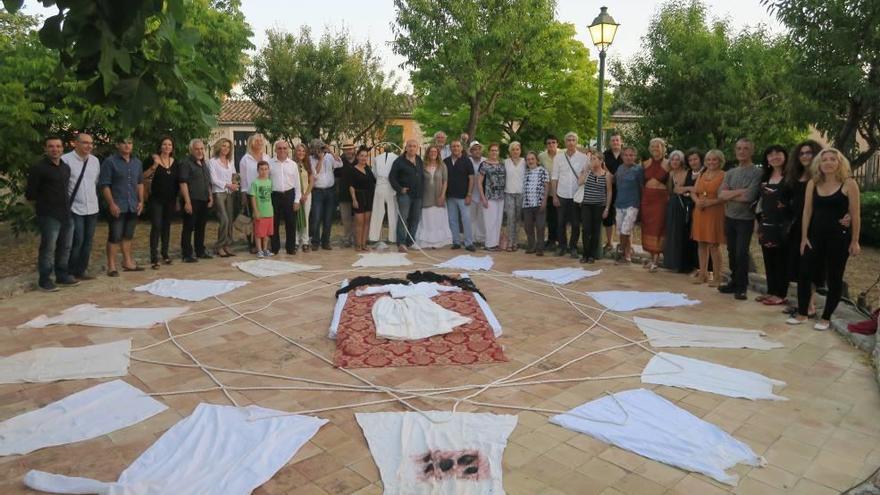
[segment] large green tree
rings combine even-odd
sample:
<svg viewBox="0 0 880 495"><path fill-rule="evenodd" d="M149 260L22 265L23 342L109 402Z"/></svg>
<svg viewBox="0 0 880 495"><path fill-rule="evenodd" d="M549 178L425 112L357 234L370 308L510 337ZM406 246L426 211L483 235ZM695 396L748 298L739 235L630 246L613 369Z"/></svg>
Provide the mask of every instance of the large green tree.
<svg viewBox="0 0 880 495"><path fill-rule="evenodd" d="M298 35L276 30L267 32L267 43L254 58L248 75L242 87L243 91L262 111L256 122L257 127L274 138L309 140L313 138L320 138L328 142L344 137L356 141L369 141L383 131L385 122L400 111L401 97L395 93L396 85L382 70L380 60L369 43L359 45L352 42L347 32L326 32L316 41L308 28L302 28Z"/></svg>
<svg viewBox="0 0 880 495"><path fill-rule="evenodd" d="M792 50L782 37L771 37L760 29L735 32L726 20L711 20L707 5L699 0L684 2L670 1L662 5L643 38L641 50L629 61L612 63L611 72L617 82L617 97L642 117L631 140L646 145L649 138L655 136L666 138L673 146L681 148L693 146L731 150L736 138L749 136L760 146L776 142L791 143L806 133L809 122L802 112L811 104L794 88L791 69Z"/></svg>
<svg viewBox="0 0 880 495"><path fill-rule="evenodd" d="M811 120L819 130L825 133L835 146L850 156L854 166L859 166L880 149L880 0L762 0L764 4L788 27L788 38L793 46L795 81L798 88L810 98L818 103L809 114ZM864 145L860 147L856 139L860 137Z"/></svg>

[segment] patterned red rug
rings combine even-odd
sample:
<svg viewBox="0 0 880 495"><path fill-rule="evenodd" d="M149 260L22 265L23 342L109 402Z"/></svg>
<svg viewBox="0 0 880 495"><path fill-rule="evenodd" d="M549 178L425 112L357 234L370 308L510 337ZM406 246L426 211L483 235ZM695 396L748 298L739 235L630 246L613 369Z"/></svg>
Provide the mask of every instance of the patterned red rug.
<svg viewBox="0 0 880 495"><path fill-rule="evenodd" d="M344 306L337 331L337 346L333 362L337 367L352 368L445 365L464 365L480 363L503 362L507 360L473 294L468 291L456 292L444 292L431 299L445 308L471 318L471 323L457 327L451 333L413 341L390 340L376 337L376 331L372 316L372 306L383 294L358 297L351 294Z"/></svg>

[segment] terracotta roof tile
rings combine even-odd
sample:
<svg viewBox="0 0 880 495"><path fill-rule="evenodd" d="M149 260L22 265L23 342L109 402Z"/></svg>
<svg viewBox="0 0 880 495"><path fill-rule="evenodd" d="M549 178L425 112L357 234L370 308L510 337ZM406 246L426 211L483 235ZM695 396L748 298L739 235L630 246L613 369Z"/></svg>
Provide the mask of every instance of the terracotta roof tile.
<svg viewBox="0 0 880 495"><path fill-rule="evenodd" d="M218 119L219 123L252 123L260 111L256 104L248 100L234 100L228 99L223 101Z"/></svg>

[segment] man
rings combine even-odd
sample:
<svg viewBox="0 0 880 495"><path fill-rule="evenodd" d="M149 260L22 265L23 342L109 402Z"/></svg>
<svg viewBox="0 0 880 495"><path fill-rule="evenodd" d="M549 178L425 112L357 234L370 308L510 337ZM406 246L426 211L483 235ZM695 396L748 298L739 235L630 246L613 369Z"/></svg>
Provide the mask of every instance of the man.
<svg viewBox="0 0 880 495"><path fill-rule="evenodd" d="M718 197L725 202L725 235L727 242L728 256L731 273L731 282L718 288L721 293L733 293L736 300L747 300L747 294L749 263L749 248L754 225L755 214L752 206L758 197L762 176L762 170L752 162L754 143L745 137L736 141L735 152L738 165L725 174Z"/></svg>
<svg viewBox="0 0 880 495"><path fill-rule="evenodd" d="M447 170L447 177L446 204L449 223L453 239L452 249L461 249L461 230L464 229L464 248L469 251L475 251L472 232L469 207L471 203L474 178L474 172L470 159L464 156L462 143L455 139L450 146L451 155L444 159Z"/></svg>
<svg viewBox="0 0 880 495"><path fill-rule="evenodd" d="M309 220L310 237L313 251L317 250L319 246L326 250L331 250L330 237L336 198L334 170L343 166L340 158L330 153L323 142L319 139L313 139L310 144L310 163L314 180L312 191L312 203Z"/></svg>
<svg viewBox="0 0 880 495"><path fill-rule="evenodd" d="M440 149L440 156L441 160L445 160L447 158L451 155L451 147L447 143L447 135L443 131L439 131L434 134L434 145Z"/></svg>
<svg viewBox="0 0 880 495"><path fill-rule="evenodd" d="M407 248L413 246L421 214L422 182L424 166L421 158L418 153L419 147L417 140L409 139L405 145L404 154L396 159L389 175L389 182L397 194L397 203L400 220L397 226L397 233L396 237L399 252L407 252Z"/></svg>
<svg viewBox="0 0 880 495"><path fill-rule="evenodd" d="M192 139L189 144L190 155L182 161L179 174L180 194L184 202L183 223L181 241L181 251L184 262L190 263L198 261L198 258L205 259L212 259L205 249L205 231L210 209L213 205L213 196L211 192L211 179L210 170L205 159L205 145L201 139ZM195 251L193 251L193 237L194 239Z"/></svg>
<svg viewBox="0 0 880 495"><path fill-rule="evenodd" d="M545 139L545 150L538 155L539 160L542 166L547 170L548 176L552 174L553 167L553 163L558 151L558 138L554 135L550 134ZM544 247L545 250L553 250L557 241L557 217L556 208L552 201L548 201L546 208L546 223L548 234L548 238Z"/></svg>
<svg viewBox="0 0 880 495"><path fill-rule="evenodd" d="M373 202L373 210L370 219L369 240L377 243L380 239L383 221L387 210L388 224L388 241L396 244L397 216L397 205L395 192L390 183L389 178L392 166L398 155L385 148L382 152L374 157L372 162L373 172L376 178L376 187Z"/></svg>
<svg viewBox="0 0 880 495"><path fill-rule="evenodd" d="M577 246L580 233L580 205L575 203L573 198L579 186L578 182L581 173L588 165L589 160L587 155L577 150L578 136L573 132L568 132L565 137L565 152L557 153L553 161L551 175L551 185L550 189L557 215L557 239L559 244L557 252L557 256L563 256L568 252L572 258L578 258ZM566 225L571 225L570 237L566 246Z"/></svg>
<svg viewBox="0 0 880 495"><path fill-rule="evenodd" d="M78 280L91 280L95 278L87 273L99 209L97 190L98 179L100 174L100 161L91 153L93 146L93 136L81 132L76 138L74 150L60 157L71 168L71 175L68 190L73 223L73 237L68 268L70 274Z"/></svg>
<svg viewBox="0 0 880 495"><path fill-rule="evenodd" d="M471 227L474 238L474 242L482 244L485 242L485 226L483 218L483 213L484 209L479 201L471 201L468 206L471 222ZM471 193L472 198L480 198L479 182L476 178L479 174L480 167L483 162L482 153L482 145L475 140L470 143L469 150L471 166L474 178L472 182Z"/></svg>
<svg viewBox="0 0 880 495"><path fill-rule="evenodd" d="M337 188L337 198L343 229L343 246L347 248L352 246L354 241L352 201L348 185L344 178L348 176L349 171L356 163L355 145L349 142L344 144L342 147L343 152L341 156L342 167L334 169L334 176ZM275 231L277 234L277 226Z"/></svg>
<svg viewBox="0 0 880 495"><path fill-rule="evenodd" d="M604 151L604 159L605 167L612 175L616 174L619 167L622 162L621 156L623 144L622 136L619 133L615 133L610 136L610 148ZM612 191L612 196L611 205L607 217L601 221L605 227L605 243L603 249L604 252L613 252L613 237L616 214L616 210L613 206L615 203L617 192L613 181L611 185Z"/></svg>
<svg viewBox="0 0 880 495"><path fill-rule="evenodd" d="M285 244L286 254L295 255L297 250L296 242L297 220L297 211L299 210L302 191L298 167L294 161L289 158L290 146L286 140L279 140L274 144L275 158L270 161L270 176L272 183L272 203L274 214L274 230L271 239L271 251L276 255L280 250L280 224L283 219L285 228Z"/></svg>
<svg viewBox="0 0 880 495"><path fill-rule="evenodd" d="M141 160L131 155L133 146L131 138L123 138L116 143L117 153L105 159L101 165L99 185L102 189L102 194L108 206L109 214L109 231L106 251L108 276L118 277L119 273L116 267L116 258L121 243L123 258L122 271L143 271L142 267L136 265L132 256L132 242L138 217L143 209L143 166Z"/></svg>
<svg viewBox="0 0 880 495"><path fill-rule="evenodd" d="M40 232L40 242L38 254L38 287L47 292L59 291L57 285L74 286L80 283L67 272L73 233L73 221L71 217L68 190L71 173L69 166L61 159L63 145L60 138L54 136L44 139L44 155L38 162L31 166L28 172L25 196L34 207ZM54 271L55 283L50 277Z"/></svg>
<svg viewBox="0 0 880 495"><path fill-rule="evenodd" d="M616 219L620 241L620 247L621 255L617 262L626 263L632 262L631 234L638 216L641 199L641 192L644 181L644 170L641 164L636 164L637 156L636 149L631 146L624 146L621 152L622 162L615 175L614 182L617 188L617 196L614 203L616 210Z"/></svg>

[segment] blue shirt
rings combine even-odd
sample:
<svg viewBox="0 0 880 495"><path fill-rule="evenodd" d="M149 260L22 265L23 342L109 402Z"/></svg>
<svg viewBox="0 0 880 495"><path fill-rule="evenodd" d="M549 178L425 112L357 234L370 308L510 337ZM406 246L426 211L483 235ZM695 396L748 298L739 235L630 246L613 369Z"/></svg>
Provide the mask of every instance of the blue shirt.
<svg viewBox="0 0 880 495"><path fill-rule="evenodd" d="M623 209L632 207L635 208L640 208L641 191L644 181L644 170L641 164L636 164L629 167L625 165L621 164L615 174L615 188L617 192L617 196L615 204L615 208Z"/></svg>
<svg viewBox="0 0 880 495"><path fill-rule="evenodd" d="M132 156L127 163L119 154L115 154L103 160L99 177L99 187L110 187L111 194L114 202L119 208L122 213L137 212L138 199L137 186L143 182L143 166L140 160Z"/></svg>

